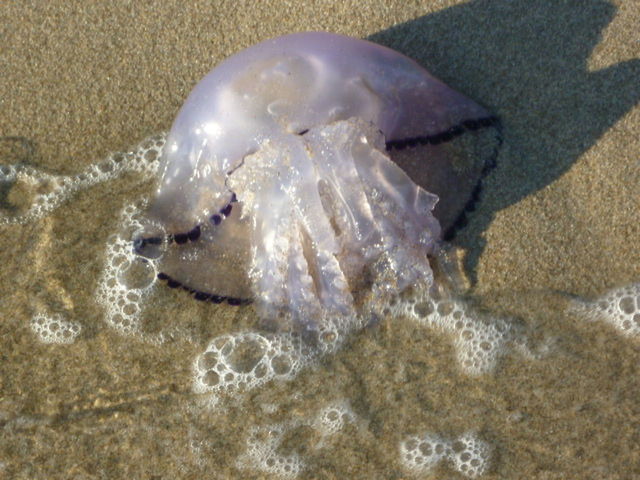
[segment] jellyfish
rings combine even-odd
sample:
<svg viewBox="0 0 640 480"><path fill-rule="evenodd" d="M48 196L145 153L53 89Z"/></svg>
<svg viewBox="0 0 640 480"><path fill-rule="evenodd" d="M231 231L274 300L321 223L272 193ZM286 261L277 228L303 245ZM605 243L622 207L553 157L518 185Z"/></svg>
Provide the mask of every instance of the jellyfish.
<svg viewBox="0 0 640 480"><path fill-rule="evenodd" d="M135 252L159 263L159 277L173 287L182 286L198 299L232 303L253 302L263 323L277 328L316 331L328 322L361 316L367 305L383 302L410 287L433 285L433 271L430 262L444 235L454 231L478 197L481 181L495 162L490 152L478 153L479 131L499 129L499 121L484 108L437 80L413 60L386 47L363 40L322 32L295 33L264 41L225 59L197 84L178 113L162 151L158 184L143 227L134 240ZM457 140L470 137L472 148Z"/></svg>

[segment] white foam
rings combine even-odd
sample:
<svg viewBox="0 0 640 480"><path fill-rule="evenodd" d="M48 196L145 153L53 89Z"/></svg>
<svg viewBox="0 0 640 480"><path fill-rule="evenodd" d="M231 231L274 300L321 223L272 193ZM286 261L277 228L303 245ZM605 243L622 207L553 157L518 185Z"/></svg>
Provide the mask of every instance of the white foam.
<svg viewBox="0 0 640 480"><path fill-rule="evenodd" d="M114 153L104 160L88 167L81 173L74 175L53 175L29 166L17 165L0 165L0 182L14 183L22 182L32 194L31 205L24 211L16 215L0 215L0 224L9 224L24 223L35 220L54 210L76 192L81 191L102 182L114 179L128 172L134 172L141 175L141 180L153 178L157 173L160 155L165 142L165 134L160 134L148 138L139 144L136 149L125 153Z"/></svg>
<svg viewBox="0 0 640 480"><path fill-rule="evenodd" d="M355 421L356 417L348 401L345 400L332 403L320 410L317 415L312 424L323 437L331 436L342 430L347 423L351 423Z"/></svg>
<svg viewBox="0 0 640 480"><path fill-rule="evenodd" d="M52 344L72 344L81 331L81 327L78 323L66 320L59 314L50 315L42 314L37 314L32 317L30 324L31 329L43 343Z"/></svg>
<svg viewBox="0 0 640 480"><path fill-rule="evenodd" d="M194 364L195 377L193 389L197 393L208 393L212 404L216 404L221 394L250 390L274 379L291 380L306 366L316 358L316 354L296 335L289 333L276 333L241 332L233 334L227 334L214 338L203 353L197 358Z"/></svg>
<svg viewBox="0 0 640 480"><path fill-rule="evenodd" d="M349 333L364 321L350 319L341 321L337 320L324 322L316 343L310 343L298 334L289 332L265 333L246 331L222 335L212 340L206 349L194 362L194 392L209 395L209 401L214 406L225 393L233 395L253 389L275 379L291 380L304 368L317 362L322 356L335 352L342 344ZM500 358L511 345L528 358L539 358L544 352L532 352L521 338L517 336L512 323L507 319L488 316L471 308L463 301L441 293L434 294L426 289L418 289L413 293L395 301L392 306L382 305L373 306L372 310L382 315L407 316L430 328L434 328L447 333L453 337L457 359L463 372L470 375L478 375L492 372ZM248 354L251 359L240 362L235 359Z"/></svg>
<svg viewBox="0 0 640 480"><path fill-rule="evenodd" d="M640 283L637 283L611 290L600 297L592 301L580 299L576 299L571 302L569 306L569 311L584 316L589 320L596 320L603 321L611 325L617 330L625 336L637 339L640 338Z"/></svg>
<svg viewBox="0 0 640 480"><path fill-rule="evenodd" d="M265 473L274 475L280 478L295 478L305 467L305 463L301 457L295 452L289 455L283 455L277 452L278 448L282 442L285 434L293 427L292 424L282 423L280 424L273 424L262 427L255 426L251 427L246 443L247 447L245 451L236 461L236 466L240 469L247 469L256 470Z"/></svg>
<svg viewBox="0 0 640 480"><path fill-rule="evenodd" d="M104 269L99 281L96 293L96 300L104 309L107 324L121 333L127 335L135 334L139 336L142 332L140 316L143 310L143 302L151 293L157 282L157 267L154 262L136 255L132 247L132 236L138 230L142 228L139 217L141 210L134 205L128 205L123 209L119 226L119 233L111 236L107 242L105 255L106 259Z"/></svg>
<svg viewBox="0 0 640 480"><path fill-rule="evenodd" d="M321 450L326 444L326 440L338 433L348 423L354 422L356 418L347 400L338 400L327 405L314 414L292 419L284 422L251 427L246 442L246 451L237 458L236 465L240 470L254 470L276 476L280 478L295 478L306 468L306 462L296 451L287 455L277 452L285 436L294 429L302 427L309 427L316 431L319 435L316 443L310 446L310 450L315 451Z"/></svg>
<svg viewBox="0 0 640 480"><path fill-rule="evenodd" d="M363 323L361 319L348 316L336 318L326 318L318 327L313 340L296 331L287 331L272 333L253 331L244 331L221 335L213 339L202 354L197 357L194 363L194 392L209 395L210 405L215 405L220 399L222 395L242 393L255 388L275 379L282 380L290 380L296 377L302 369L314 364L325 355L336 352L351 332Z"/></svg>
<svg viewBox="0 0 640 480"><path fill-rule="evenodd" d="M455 469L464 475L470 478L476 478L485 473L489 466L491 448L488 443L480 439L473 433L467 432L461 436L451 444L451 451L450 458Z"/></svg>
<svg viewBox="0 0 640 480"><path fill-rule="evenodd" d="M13 183L22 183L31 197L30 202L21 213L13 215L0 215L0 225L16 224L34 221L56 209L73 194L102 182L114 179L128 172L138 173L140 182L157 176L160 155L165 142L165 134L158 134L145 139L134 149L125 153L115 153L99 163L91 165L77 175L54 175L25 165L0 165L0 182ZM105 308L107 323L124 333L131 333L139 329L138 318L141 307L141 300L150 288L130 288L124 284L130 270L139 269L142 260L135 256L131 250L131 242L120 234L110 237L107 246L107 264L98 290L97 299ZM32 319L31 327L41 340L50 343L71 343L80 332L80 324L54 316L39 314ZM131 205L124 210L123 223L135 224L134 218L138 211ZM149 270L154 268L149 262Z"/></svg>
<svg viewBox="0 0 640 480"><path fill-rule="evenodd" d="M482 440L474 433L468 432L455 439L447 439L432 433L427 432L420 435L415 435L408 437L401 441L399 447L401 464L411 473L422 475L430 472L442 461L448 461L452 464L453 468L468 478L477 478L487 471L490 461L491 449L488 443Z"/></svg>
<svg viewBox="0 0 640 480"><path fill-rule="evenodd" d="M490 372L494 369L499 358L506 352L507 344L515 340L515 333L511 322L507 319L489 316L473 309L462 300L432 289L430 293L425 290L419 290L397 301L392 308L393 315L408 317L427 327L447 333L453 337L458 362L462 370L469 375L478 375Z"/></svg>
<svg viewBox="0 0 640 480"><path fill-rule="evenodd" d="M407 469L416 473L425 473L431 471L439 462L448 457L449 454L450 442L434 434L428 433L423 433L425 434L412 436L405 439L400 443L400 453L402 465Z"/></svg>

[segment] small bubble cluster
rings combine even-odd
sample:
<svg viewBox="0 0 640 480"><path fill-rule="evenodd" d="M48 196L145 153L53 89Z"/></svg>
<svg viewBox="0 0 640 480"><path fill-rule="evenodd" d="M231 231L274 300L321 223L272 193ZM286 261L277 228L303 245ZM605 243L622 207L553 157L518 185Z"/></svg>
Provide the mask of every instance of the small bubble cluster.
<svg viewBox="0 0 640 480"><path fill-rule="evenodd" d="M296 335L287 332L277 333L241 332L237 333L221 335L212 340L204 352L196 359L194 367L195 371L194 392L211 394L211 400L214 404L221 394L252 389L274 379L289 380L295 377L301 369L314 359L316 354Z"/></svg>
<svg viewBox="0 0 640 480"><path fill-rule="evenodd" d="M255 426L250 429L249 435L246 443L247 447L245 452L237 460L236 464L239 469L246 469L255 470L285 479L297 477L301 471L305 468L305 462L298 453L294 452L288 455L283 455L277 451L285 435L291 427L288 423L282 423L261 427Z"/></svg>
<svg viewBox="0 0 640 480"><path fill-rule="evenodd" d="M431 471L442 461L449 461L453 468L468 478L476 478L484 474L489 466L491 449L488 443L478 438L476 434L468 432L453 440L446 439L437 435L428 432L421 435L410 436L400 442L400 457L402 465L413 474L425 474Z"/></svg>
<svg viewBox="0 0 640 480"><path fill-rule="evenodd" d="M302 427L311 427L318 435L317 442L312 446L312 450L318 450L324 447L326 441L341 430L345 424L355 422L355 416L348 402L343 399L329 404L323 408L314 416L305 417L280 423L251 427L247 439L245 452L236 460L236 466L242 470L254 470L281 478L288 479L297 477L306 467L305 461L296 451L285 455L278 451L286 435L294 429Z"/></svg>
<svg viewBox="0 0 640 480"><path fill-rule="evenodd" d="M320 410L313 423L313 427L325 437L333 435L343 429L346 424L355 422L356 418L355 414L351 408L350 404L345 400L343 401L335 402L328 405L324 408Z"/></svg>
<svg viewBox="0 0 640 480"><path fill-rule="evenodd" d="M31 329L43 343L52 344L72 344L81 331L81 327L78 323L63 319L62 315L57 314L51 315L37 314L32 317L30 324Z"/></svg>
<svg viewBox="0 0 640 480"><path fill-rule="evenodd" d="M593 301L578 299L571 302L569 309L572 312L582 314L591 320L599 320L607 322L624 335L630 337L636 338L640 337L640 283L636 283L630 285L614 289Z"/></svg>
<svg viewBox="0 0 640 480"><path fill-rule="evenodd" d="M127 205L121 215L119 234L112 235L107 242L105 255L106 259L105 266L96 291L96 300L104 309L106 322L112 327L124 335L141 333L140 316L142 312L142 300L149 296L157 281L157 267L151 260L138 256L133 250L130 235L134 235L136 231L142 227L139 217L140 209L133 205Z"/></svg>
<svg viewBox="0 0 640 480"><path fill-rule="evenodd" d="M306 334L296 331L284 331L273 333L254 331L245 331L222 335L213 339L202 354L197 357L194 366L194 392L209 395L210 402L215 404L223 394L233 394L253 389L274 379L291 380L304 368L315 363L322 357L338 350L349 333L362 324L361 319L351 316L338 317L324 318L313 333Z"/></svg>
<svg viewBox="0 0 640 480"><path fill-rule="evenodd" d="M153 178L157 173L160 157L165 141L165 135L161 134L150 137L139 144L136 149L125 153L115 153L99 163L90 165L87 169L77 175L53 175L28 166L20 165L0 165L0 182L11 183L16 183L20 182L26 186L29 191L33 192L30 206L24 211L15 215L6 215L0 216L0 224L11 224L24 223L37 219L54 210L73 194L99 183L116 178L127 172L134 172L141 175L141 180Z"/></svg>
<svg viewBox="0 0 640 480"><path fill-rule="evenodd" d="M395 315L403 315L416 320L421 324L447 333L454 336L457 359L463 371L471 375L478 375L490 372L494 369L498 360L505 352L507 342L514 340L514 333L511 325L506 319L490 317L470 308L464 301L432 290L431 294L423 290L417 291L405 298L399 299L392 308Z"/></svg>

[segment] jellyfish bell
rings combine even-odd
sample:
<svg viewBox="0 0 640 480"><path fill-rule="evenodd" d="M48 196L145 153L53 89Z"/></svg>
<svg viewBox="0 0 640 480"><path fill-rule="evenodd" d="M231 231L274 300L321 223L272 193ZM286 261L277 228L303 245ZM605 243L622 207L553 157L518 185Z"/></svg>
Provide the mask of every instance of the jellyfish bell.
<svg viewBox="0 0 640 480"><path fill-rule="evenodd" d="M155 197L147 212L148 226L134 239L134 249L142 256L157 258L164 279L199 296L238 302L242 299L253 300L263 320L287 318L283 326L301 325L314 327L331 318L358 316L363 297L384 300L415 284L432 285L433 275L428 256L434 253L443 233L451 231L478 196L481 180L490 167L491 150L478 153L479 132L498 123L484 108L443 84L412 60L395 51L370 42L329 33L313 32L287 35L259 43L223 61L194 88L176 118L162 153L160 178Z"/></svg>

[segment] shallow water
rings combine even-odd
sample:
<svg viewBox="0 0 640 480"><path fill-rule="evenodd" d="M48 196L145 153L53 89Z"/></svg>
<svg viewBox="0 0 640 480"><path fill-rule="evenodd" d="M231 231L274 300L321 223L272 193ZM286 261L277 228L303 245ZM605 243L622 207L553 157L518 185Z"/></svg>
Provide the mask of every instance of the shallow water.
<svg viewBox="0 0 640 480"><path fill-rule="evenodd" d="M501 358L492 374L471 377L459 368L450 336L393 315L351 337L344 348L286 382L274 381L238 399L230 398L211 408L205 395L193 393L193 364L213 336L255 328L253 308L197 303L184 292L160 288L146 309L144 327L146 332L170 332L174 339L159 345L121 334L107 325L104 310L95 300L109 236L116 230L123 205L151 191L152 185L133 174L83 190L46 217L26 224L0 227L1 336L0 391L0 472L10 478L269 478L263 471L237 468L252 428L261 427L256 437L265 442L275 438L280 456L300 455L306 466L297 478L410 478L400 461L399 443L408 436L430 432L452 440L471 430L491 446L490 467L481 478L640 478L639 339L626 337L609 325L566 310L572 295L593 296L640 279L640 260L637 247L640 199L635 187L640 181L637 130L640 114L633 98L602 133L579 147L573 164L544 181L544 188L528 187L548 173L547 154L565 156L573 147L554 149L536 144L524 103L531 103L536 89L529 85L522 100L517 100L518 78L505 78L501 93L486 94L491 88L472 76L457 86L483 102L493 104L505 123L505 145L498 170L489 180L482 203L458 241L468 251L466 263L475 299L491 313L518 318L539 358L528 358L514 349ZM77 142L69 147L69 155L29 154L19 144L3 142L3 164L24 161L54 172L74 173L144 134L129 132L92 152ZM29 326L37 311L58 313L81 326L81 332L70 345L44 344ZM348 402L350 412L343 428L331 435L318 426L317 416L334 403ZM66 152L63 138L50 147L54 132L41 136L16 120L3 119L3 125L16 124L19 133L39 138L45 152ZM432 471L433 477L466 478L445 460ZM536 124L537 134L546 139L559 130ZM600 13L600 2L591 2L579 16ZM615 105L619 93L606 89L605 104ZM148 120L139 132L159 130ZM21 198L21 191L9 191L10 199ZM500 9L489 2L476 8ZM447 77L447 67L440 67L439 75Z"/></svg>
<svg viewBox="0 0 640 480"><path fill-rule="evenodd" d="M124 227L113 213L120 204L150 193L152 181L137 171L81 190L56 209L22 224L3 225L6 244L3 274L13 290L7 297L2 339L8 357L3 364L3 470L20 479L70 475L125 477L210 475L214 478L234 478L281 472L288 478L400 478L411 473L400 456L400 446L412 436L435 435L453 450L426 473L464 477L452 461L462 435L469 434L481 442L481 478L518 478L564 476L622 478L634 471L638 445L638 332L628 336L582 311L567 309L577 299L568 293L549 290L492 292L476 296L468 314L476 319L482 309L489 319L503 318L513 328L512 349L503 349L496 367L478 375L458 362L461 338L395 313L349 337L338 353L319 358L287 381L275 380L241 392L211 393L194 383L194 366L208 361L201 354L214 337L258 329L253 307L197 302L186 292L159 284L139 302L143 312L128 323L109 312L109 305L122 301L100 292L106 262L113 264L120 254L105 248ZM264 353L253 340L225 355L236 373L251 371ZM7 200L48 189L45 183L34 189L18 182L8 191ZM60 332L72 325L68 335L51 335L51 317ZM107 169L110 175L132 159L132 155ZM335 419L327 424L328 408Z"/></svg>

